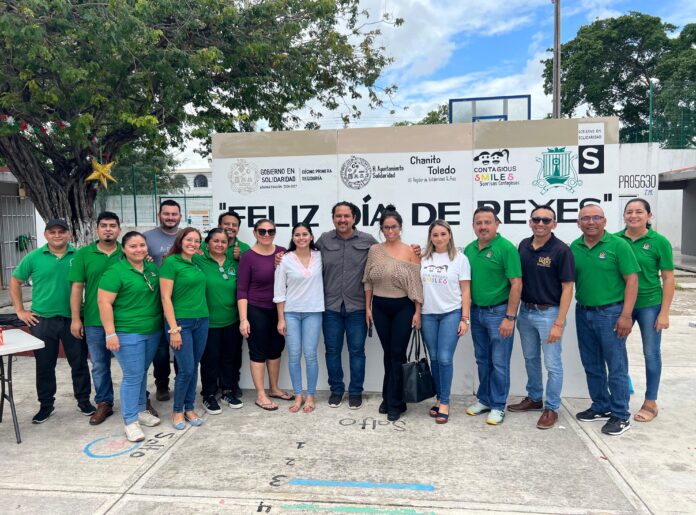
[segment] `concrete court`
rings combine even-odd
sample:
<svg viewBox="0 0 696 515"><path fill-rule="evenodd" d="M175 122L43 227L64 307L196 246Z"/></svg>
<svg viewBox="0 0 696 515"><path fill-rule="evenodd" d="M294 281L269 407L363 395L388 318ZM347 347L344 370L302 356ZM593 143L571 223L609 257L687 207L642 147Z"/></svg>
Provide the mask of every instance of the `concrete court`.
<svg viewBox="0 0 696 515"><path fill-rule="evenodd" d="M466 416L464 408L474 397L455 397L450 424L437 427L427 415L428 402L410 406L403 419L391 425L377 411L380 396L371 393L361 410L329 409L322 393L315 414L290 414L283 402L278 412L266 413L253 405L253 392L245 391L243 410L226 409L220 416L207 416L204 426L177 432L172 429L167 416L171 403L154 403L164 416L162 426L145 429L148 440L135 448L124 438L118 413L96 428L75 411L66 360L59 360L59 388L56 405L57 413L41 426L29 423L36 409L33 358L20 357L15 360L15 386L23 443L17 446L7 409L0 428L0 513L279 513L365 513L406 515L444 513L696 513L695 412L693 398L696 364L693 346L696 329L688 327L694 313L672 317L672 328L663 335L664 363L659 416L649 424L634 423L631 430L619 438L600 434L601 423L578 424L572 414L588 406L585 399L565 399L558 426L543 432L533 427L539 413L509 414L501 427L487 426L482 418ZM631 404L633 413L639 408L644 388L644 371L638 333L633 332L630 345L631 371L636 391ZM680 304L691 309L696 292L680 292ZM111 367L118 381L119 365Z"/></svg>

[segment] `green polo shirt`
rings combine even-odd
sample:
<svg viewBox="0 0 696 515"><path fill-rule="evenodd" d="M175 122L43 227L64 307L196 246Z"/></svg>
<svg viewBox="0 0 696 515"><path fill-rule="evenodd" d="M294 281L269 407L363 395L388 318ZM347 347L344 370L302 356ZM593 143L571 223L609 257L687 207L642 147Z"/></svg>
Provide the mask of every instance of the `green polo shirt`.
<svg viewBox="0 0 696 515"><path fill-rule="evenodd" d="M624 276L641 271L640 267L629 244L619 237L605 231L602 237L591 250L584 242L583 236L573 241L570 247L575 259L576 269L576 299L579 304L592 307L605 305L623 301L624 297L625 283Z"/></svg>
<svg viewBox="0 0 696 515"><path fill-rule="evenodd" d="M206 295L206 280L205 275L199 265L183 258L178 254L166 257L160 268L160 277L174 281L172 299L176 318L204 318L209 316Z"/></svg>
<svg viewBox="0 0 696 515"><path fill-rule="evenodd" d="M669 241L662 235L649 228L645 235L634 241L625 234L625 229L615 234L619 236L631 246L640 267L638 274L639 288L635 308L640 308L662 304L662 287L659 270L674 270L672 247Z"/></svg>
<svg viewBox="0 0 696 515"><path fill-rule="evenodd" d="M59 258L51 252L47 244L32 251L24 257L12 273L13 276L22 281L32 278L32 303L31 308L32 312L41 317L47 318L61 316L71 318L70 301L71 284L68 280L68 274L77 250L69 244L65 253Z"/></svg>
<svg viewBox="0 0 696 515"><path fill-rule="evenodd" d="M108 255L97 248L97 241L89 245L78 250L75 255L72 266L68 274L68 280L72 283L84 283L85 287L84 292L83 317L85 326L102 326L97 303L97 293L101 276L108 267L122 257L121 243L117 243L117 247L112 254Z"/></svg>
<svg viewBox="0 0 696 515"><path fill-rule="evenodd" d="M117 294L113 306L115 328L117 332L136 334L151 334L163 329L162 311L159 287L158 268L154 263L144 262L144 269L142 273L135 269L127 259L124 258L115 262L105 270L99 282L99 289Z"/></svg>
<svg viewBox="0 0 696 515"><path fill-rule="evenodd" d="M194 262L204 271L206 284L206 296L209 313L209 328L220 328L228 326L238 321L239 317L236 298L237 284L237 265L234 259L227 256L222 267L225 272L220 272L220 266L217 261L211 258L206 251L204 255L194 255Z"/></svg>
<svg viewBox="0 0 696 515"><path fill-rule="evenodd" d="M471 268L471 294L473 303L480 306L489 306L501 304L508 300L511 286L509 279L522 277L520 256L515 246L501 235L497 234L495 238L479 250L477 239L466 246L464 252L469 260Z"/></svg>
<svg viewBox="0 0 696 515"><path fill-rule="evenodd" d="M234 259L234 247L236 243L239 247L240 251L240 257L246 252L251 249L249 245L241 241L235 237L234 242L228 248L226 252L227 258L233 262L233 265L237 270L238 268L239 261ZM205 252L207 251L207 244L202 240L200 248Z"/></svg>

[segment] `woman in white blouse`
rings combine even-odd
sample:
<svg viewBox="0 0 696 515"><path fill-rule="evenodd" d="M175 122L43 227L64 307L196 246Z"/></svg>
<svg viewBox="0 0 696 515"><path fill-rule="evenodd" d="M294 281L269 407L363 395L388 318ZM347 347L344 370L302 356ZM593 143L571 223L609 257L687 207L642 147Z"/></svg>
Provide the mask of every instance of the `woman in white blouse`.
<svg viewBox="0 0 696 515"><path fill-rule="evenodd" d="M305 413L311 413L315 408L316 385L318 378L318 369L317 350L321 328L324 302L321 255L315 245L311 229L308 224L301 222L293 226L292 237L288 250L275 272L274 297L278 313L278 332L284 336L288 351L288 363L295 399L289 410L296 413L302 408ZM307 395L303 409L301 358L303 354L305 359L307 382Z"/></svg>
<svg viewBox="0 0 696 515"><path fill-rule="evenodd" d="M438 424L445 424L449 418L449 399L453 374L453 359L458 339L466 333L469 327L470 297L470 266L467 257L457 250L454 243L450 226L445 220L435 220L429 227L428 242L421 261L421 278L423 286L424 301L422 309L422 334L430 355L433 377L437 394L437 402L430 410L430 414Z"/></svg>

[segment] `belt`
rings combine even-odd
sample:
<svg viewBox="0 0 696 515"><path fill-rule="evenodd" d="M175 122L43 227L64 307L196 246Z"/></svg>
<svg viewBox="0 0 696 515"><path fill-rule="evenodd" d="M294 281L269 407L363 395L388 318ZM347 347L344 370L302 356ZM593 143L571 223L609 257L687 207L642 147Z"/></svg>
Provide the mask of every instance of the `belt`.
<svg viewBox="0 0 696 515"><path fill-rule="evenodd" d="M522 303L526 309L532 310L536 309L537 310L546 310L550 308L554 308L559 306L555 305L547 304L538 304L526 302Z"/></svg>
<svg viewBox="0 0 696 515"><path fill-rule="evenodd" d="M610 307L623 304L623 301L620 301L612 303L598 306L584 306L580 304L577 304L577 307L582 310L593 311L597 311Z"/></svg>
<svg viewBox="0 0 696 515"><path fill-rule="evenodd" d="M482 306L475 304L472 306L480 309L490 309L501 306L502 305L506 305L508 304L508 300L504 300L506 301L493 305L486 306Z"/></svg>

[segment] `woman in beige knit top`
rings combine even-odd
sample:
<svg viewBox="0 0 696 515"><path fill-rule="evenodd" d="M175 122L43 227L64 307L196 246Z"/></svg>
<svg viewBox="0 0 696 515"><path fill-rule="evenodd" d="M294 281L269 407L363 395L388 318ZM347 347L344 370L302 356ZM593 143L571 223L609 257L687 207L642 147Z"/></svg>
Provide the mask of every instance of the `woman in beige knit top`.
<svg viewBox="0 0 696 515"><path fill-rule="evenodd" d="M369 251L363 279L366 298L366 320L369 327L374 322L384 353L384 363L383 400L379 408L380 413L386 414L389 421L399 420L400 414L406 410L402 390L402 365L406 360L406 352L412 328L420 328L421 323L420 318L423 296L420 275L420 260L409 245L400 241L402 218L392 205L388 205L380 220L380 228L386 241L372 246Z"/></svg>

